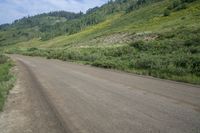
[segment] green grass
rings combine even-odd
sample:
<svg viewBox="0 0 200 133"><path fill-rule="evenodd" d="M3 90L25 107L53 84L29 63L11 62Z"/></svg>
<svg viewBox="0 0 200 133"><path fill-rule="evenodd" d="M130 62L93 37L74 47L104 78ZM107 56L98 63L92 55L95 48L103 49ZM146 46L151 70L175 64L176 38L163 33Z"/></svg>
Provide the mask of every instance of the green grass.
<svg viewBox="0 0 200 133"><path fill-rule="evenodd" d="M4 103L5 103L5 101L10 89L13 87L14 82L14 78L12 74L10 72L10 68L13 66L10 60L6 57L2 55L0 55L0 111L2 111Z"/></svg>
<svg viewBox="0 0 200 133"><path fill-rule="evenodd" d="M148 75L155 77L185 82L196 84L200 84L200 37L200 29L192 30L183 27L176 29L176 32L166 32L158 35L156 39L148 41L144 41L142 40L134 42L134 41L126 45L120 45L108 47L88 47L84 48L78 47L74 47L62 49L42 49L38 48L18 49L18 53L31 56L43 56L49 59L59 59L65 61L73 61L91 65L93 66L120 70L139 74Z"/></svg>

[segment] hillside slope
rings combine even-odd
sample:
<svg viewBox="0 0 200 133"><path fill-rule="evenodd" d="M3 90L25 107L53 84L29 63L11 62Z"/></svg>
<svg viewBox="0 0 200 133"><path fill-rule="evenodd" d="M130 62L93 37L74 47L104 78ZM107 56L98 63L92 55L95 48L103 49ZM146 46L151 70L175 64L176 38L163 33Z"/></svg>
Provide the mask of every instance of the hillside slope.
<svg viewBox="0 0 200 133"><path fill-rule="evenodd" d="M142 7L142 6L151 4L160 1L164 1L162 0L147 0L149 1L143 0L118 0L114 1L110 1L102 6L100 7L95 7L91 9L88 9L86 13L85 14L81 12L79 13L75 13L63 11L59 11L55 12L45 13L34 16L30 16L22 18L23 19L16 20L11 24L6 24L0 25L0 46L5 46L14 44L20 42L30 40L34 38L38 38L43 41L55 38L56 37L62 35L71 35L79 32L83 30L89 26L97 24L104 21L108 18L114 14L129 12L135 10Z"/></svg>
<svg viewBox="0 0 200 133"><path fill-rule="evenodd" d="M79 32L71 35L67 34L62 35L49 40L43 41L40 37L32 39L28 41L21 42L5 47L4 51L12 53L20 53L28 55L46 56L48 58L54 58L64 60L77 61L83 63L106 68L119 69L125 71L153 76L163 78L187 82L191 83L200 84L200 6L200 0L192 1L183 0L178 2L169 0L161 1L163 0L159 0L152 3L143 4L138 7L125 6L127 3L122 4L120 8L128 9L124 12L113 11L115 12L106 15L105 19L98 23L86 27ZM105 5L99 9L100 11L108 5Z"/></svg>

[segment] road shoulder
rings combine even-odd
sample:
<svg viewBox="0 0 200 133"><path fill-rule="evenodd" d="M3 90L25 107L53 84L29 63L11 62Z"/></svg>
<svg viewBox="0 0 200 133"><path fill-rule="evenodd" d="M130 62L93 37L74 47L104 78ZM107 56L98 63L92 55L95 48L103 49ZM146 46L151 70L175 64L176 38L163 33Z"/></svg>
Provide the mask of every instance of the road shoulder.
<svg viewBox="0 0 200 133"><path fill-rule="evenodd" d="M16 63L17 65L14 69L14 73L16 73L17 80L15 85L13 89L11 90L6 102L5 105L3 112L0 113L0 129L1 133L42 133L46 132L51 133L61 133L65 132L55 114L50 107L41 93L39 89L41 89L42 88L37 88L39 83L33 81L33 80L30 75L29 71L23 63L17 61Z"/></svg>
<svg viewBox="0 0 200 133"><path fill-rule="evenodd" d="M27 115L26 114L26 109L28 109L30 105L26 102L27 100L26 92L24 87L21 87L22 81L21 83L20 79L17 79L16 83L14 87L10 92L7 99L3 112L0 113L0 131L3 133L15 133L13 132L19 133L16 131L30 132L28 127L29 119ZM19 71L17 67L16 66L14 69L14 73L15 72L17 76ZM27 127L26 129L24 128Z"/></svg>

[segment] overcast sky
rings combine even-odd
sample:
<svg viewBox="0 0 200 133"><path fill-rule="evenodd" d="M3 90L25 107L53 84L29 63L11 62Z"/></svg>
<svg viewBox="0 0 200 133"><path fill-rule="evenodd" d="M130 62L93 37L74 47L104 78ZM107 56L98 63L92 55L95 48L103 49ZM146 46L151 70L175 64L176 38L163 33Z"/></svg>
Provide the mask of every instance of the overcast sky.
<svg viewBox="0 0 200 133"><path fill-rule="evenodd" d="M107 2L109 0L0 0L0 24L6 23L10 23L17 19L30 15L30 16L35 15L41 13L53 11L57 11L62 10L74 12L80 12L80 11L84 12L88 9L97 6L99 6Z"/></svg>

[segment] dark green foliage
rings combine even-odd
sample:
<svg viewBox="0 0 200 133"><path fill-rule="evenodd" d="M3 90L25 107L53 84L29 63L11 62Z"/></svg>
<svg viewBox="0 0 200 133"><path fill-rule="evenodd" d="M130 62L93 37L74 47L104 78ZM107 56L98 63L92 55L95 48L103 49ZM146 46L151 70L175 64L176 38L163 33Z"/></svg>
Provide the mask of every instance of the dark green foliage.
<svg viewBox="0 0 200 133"><path fill-rule="evenodd" d="M164 11L164 16L169 16L171 11L178 11L184 9L188 8L187 7L187 4L193 2L197 0L174 0Z"/></svg>
<svg viewBox="0 0 200 133"><path fill-rule="evenodd" d="M194 47L195 46L191 46L190 48L189 46L189 51L191 54L195 54L200 53L200 50L198 46Z"/></svg>
<svg viewBox="0 0 200 133"><path fill-rule="evenodd" d="M190 39L186 40L184 43L185 46L196 46L200 45L200 38L193 38L192 40Z"/></svg>
<svg viewBox="0 0 200 133"><path fill-rule="evenodd" d="M135 48L141 51L145 51L149 49L150 49L151 46L146 43L145 42L140 40L141 41L137 41L129 44L130 46Z"/></svg>
<svg viewBox="0 0 200 133"><path fill-rule="evenodd" d="M181 0L181 2L185 2L190 3L195 1L197 0Z"/></svg>
<svg viewBox="0 0 200 133"><path fill-rule="evenodd" d="M114 69L118 68L117 64L115 64L117 63L111 60L110 61L108 60L98 60L94 62L93 61L92 65L98 67L107 68L112 69L110 68Z"/></svg>
<svg viewBox="0 0 200 133"><path fill-rule="evenodd" d="M179 0L174 0L172 4L172 9L173 9L177 7L181 4L181 1Z"/></svg>
<svg viewBox="0 0 200 133"><path fill-rule="evenodd" d="M128 13L134 10L134 6L132 5L131 5L126 9L126 13Z"/></svg>
<svg viewBox="0 0 200 133"><path fill-rule="evenodd" d="M169 16L171 12L170 11L169 9L165 9L164 12L164 16Z"/></svg>
<svg viewBox="0 0 200 133"><path fill-rule="evenodd" d="M93 7L95 8L91 8L86 11L86 14L91 14L95 12L100 8L98 7Z"/></svg>
<svg viewBox="0 0 200 133"><path fill-rule="evenodd" d="M137 0L137 5L141 5L147 2L145 1L147 0Z"/></svg>
<svg viewBox="0 0 200 133"><path fill-rule="evenodd" d="M173 1L172 2L167 8L164 12L164 16L169 16L170 15L170 11L176 11L180 10L185 9L187 8L187 4L193 2L197 0L175 0Z"/></svg>
<svg viewBox="0 0 200 133"><path fill-rule="evenodd" d="M105 56L112 57L120 57L129 53L133 51L132 50L130 47L119 47L117 48L109 48L111 49L108 48L103 51L103 55Z"/></svg>
<svg viewBox="0 0 200 133"><path fill-rule="evenodd" d="M3 31L7 29L9 26L9 24L4 24L0 25L0 30L4 30Z"/></svg>
<svg viewBox="0 0 200 133"><path fill-rule="evenodd" d="M186 9L187 8L187 4L185 3L180 4L178 7L174 8L178 11L179 10Z"/></svg>
<svg viewBox="0 0 200 133"><path fill-rule="evenodd" d="M5 56L0 54L0 64L3 64L7 62L8 58Z"/></svg>
<svg viewBox="0 0 200 133"><path fill-rule="evenodd" d="M138 69L153 69L156 64L154 59L153 61L153 59L148 57L147 55L145 58L143 57L137 60L135 63L134 67Z"/></svg>
<svg viewBox="0 0 200 133"><path fill-rule="evenodd" d="M139 8L140 7L144 5L152 4L153 3L162 1L164 0L139 0L135 1L129 0L129 3L128 0L124 1L126 2L129 4L127 4L128 6L127 5L125 10L127 14L128 13Z"/></svg>
<svg viewBox="0 0 200 133"><path fill-rule="evenodd" d="M63 11L54 11L56 12L45 13L40 15L52 16L57 17L63 17L67 19L68 20L79 18L84 14L82 12L78 13L69 12Z"/></svg>
<svg viewBox="0 0 200 133"><path fill-rule="evenodd" d="M190 68L191 66L191 72L196 75L200 76L200 56L196 57L192 57L190 58L191 64Z"/></svg>
<svg viewBox="0 0 200 133"><path fill-rule="evenodd" d="M187 68L187 65L190 65L186 63L190 62L189 61L186 57L180 57L178 58L174 61L177 68L178 67Z"/></svg>
<svg viewBox="0 0 200 133"><path fill-rule="evenodd" d="M11 66L11 64L9 64L6 62L2 64L1 63L1 67L0 76L1 74L0 78L0 82L7 81L12 77L9 73L9 70ZM7 63L7 64L6 65L6 63Z"/></svg>
<svg viewBox="0 0 200 133"><path fill-rule="evenodd" d="M28 51L32 52L30 51L35 51L39 49L37 48L33 47L26 50Z"/></svg>

